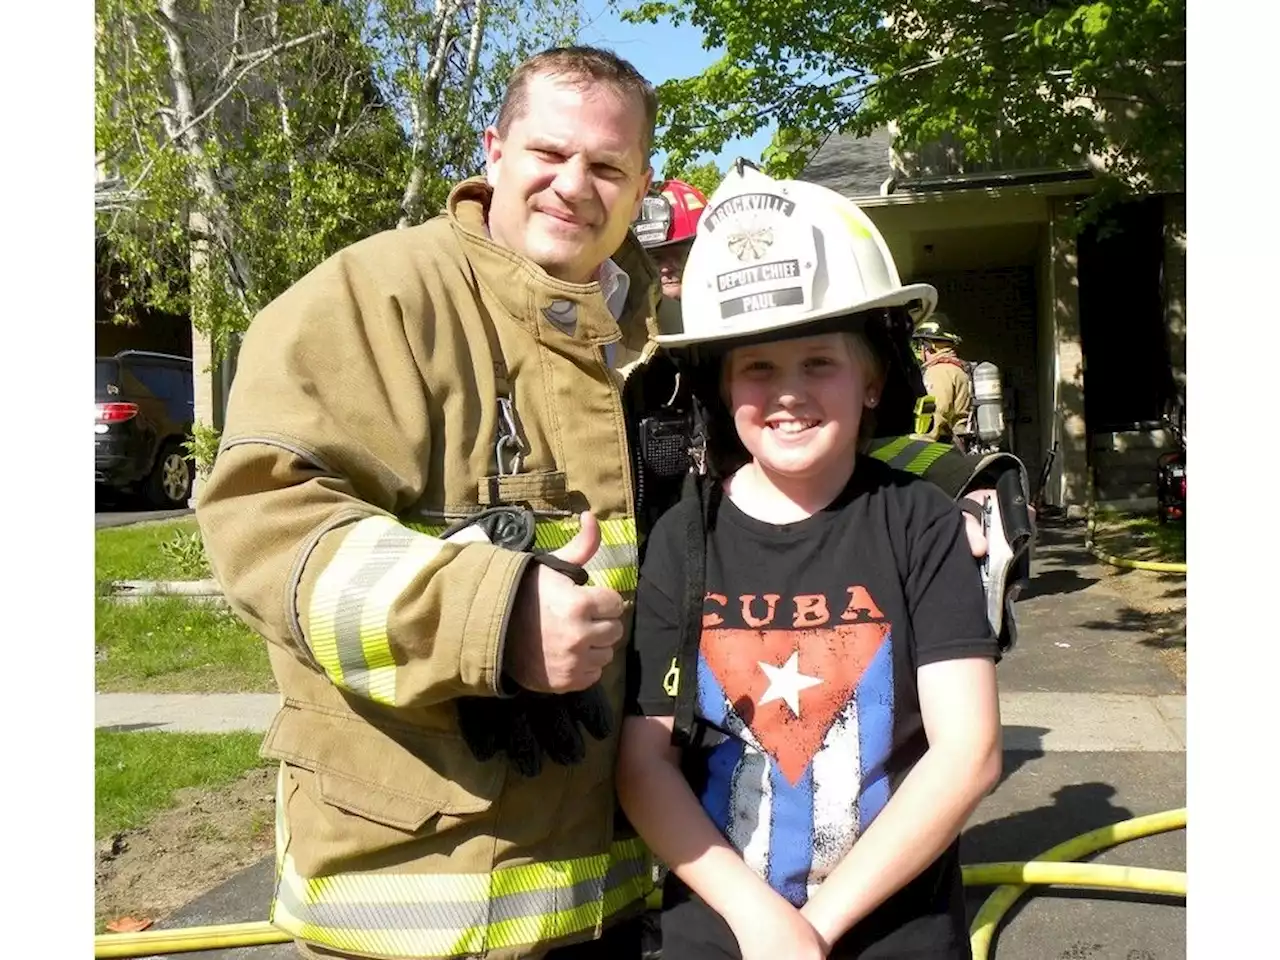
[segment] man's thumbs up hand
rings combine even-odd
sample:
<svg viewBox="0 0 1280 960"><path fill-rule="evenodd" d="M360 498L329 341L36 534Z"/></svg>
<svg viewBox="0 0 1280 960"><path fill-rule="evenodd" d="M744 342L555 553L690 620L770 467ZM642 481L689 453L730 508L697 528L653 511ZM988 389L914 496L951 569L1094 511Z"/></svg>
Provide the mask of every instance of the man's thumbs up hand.
<svg viewBox="0 0 1280 960"><path fill-rule="evenodd" d="M537 692L556 693L583 690L599 680L623 635L622 615L625 608L621 596L611 588L577 585L567 572L557 572L565 563L581 569L595 554L602 542L599 523L591 512L581 514L581 528L568 543L541 559L558 561L529 564L518 589L512 619L507 629L503 670L520 686Z"/></svg>

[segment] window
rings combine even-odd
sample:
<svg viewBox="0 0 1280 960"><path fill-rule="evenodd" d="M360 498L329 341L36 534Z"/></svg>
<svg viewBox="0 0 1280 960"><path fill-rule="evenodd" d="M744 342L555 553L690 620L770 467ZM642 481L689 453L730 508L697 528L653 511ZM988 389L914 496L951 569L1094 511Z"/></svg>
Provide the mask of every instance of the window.
<svg viewBox="0 0 1280 960"><path fill-rule="evenodd" d="M119 394L120 373L117 361L109 359L96 360L96 395L100 398Z"/></svg>

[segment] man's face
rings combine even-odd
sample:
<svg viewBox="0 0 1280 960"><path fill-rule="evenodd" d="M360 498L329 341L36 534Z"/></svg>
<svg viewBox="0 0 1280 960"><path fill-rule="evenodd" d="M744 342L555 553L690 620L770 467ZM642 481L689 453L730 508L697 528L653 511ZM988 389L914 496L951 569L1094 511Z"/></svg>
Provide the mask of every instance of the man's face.
<svg viewBox="0 0 1280 960"><path fill-rule="evenodd" d="M591 282L602 263L618 249L647 189L652 173L643 152L644 112L639 103L601 85L580 88L554 76L537 75L528 79L526 110L512 121L504 138L491 126L484 135L488 180L494 191L487 221L492 239L538 264L552 276L573 283Z"/></svg>
<svg viewBox="0 0 1280 960"><path fill-rule="evenodd" d="M661 247L650 251L652 257L659 270L664 295L670 298L680 300L682 292L682 277L691 249L692 241Z"/></svg>

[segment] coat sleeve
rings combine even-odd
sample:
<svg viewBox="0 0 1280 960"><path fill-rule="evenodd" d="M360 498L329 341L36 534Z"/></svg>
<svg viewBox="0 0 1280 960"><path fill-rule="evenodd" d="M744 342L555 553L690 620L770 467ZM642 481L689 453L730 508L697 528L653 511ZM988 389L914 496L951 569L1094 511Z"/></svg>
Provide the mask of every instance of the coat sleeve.
<svg viewBox="0 0 1280 960"><path fill-rule="evenodd" d="M414 353L431 349L405 333L405 308L339 255L309 274L256 317L242 343L218 458L199 496L196 514L212 568L234 610L269 642L283 646L345 692L390 706L423 705L467 695L497 695L507 623L528 556L484 544L449 544L401 524L396 518L425 490L432 440L429 394ZM423 325L430 340L431 317Z"/></svg>
<svg viewBox="0 0 1280 960"><path fill-rule="evenodd" d="M951 379L943 375L938 367L931 367L923 372L926 392L935 399L935 410L930 431L923 436L931 440L938 441L944 434L944 427L948 428L954 415L954 406L955 400Z"/></svg>

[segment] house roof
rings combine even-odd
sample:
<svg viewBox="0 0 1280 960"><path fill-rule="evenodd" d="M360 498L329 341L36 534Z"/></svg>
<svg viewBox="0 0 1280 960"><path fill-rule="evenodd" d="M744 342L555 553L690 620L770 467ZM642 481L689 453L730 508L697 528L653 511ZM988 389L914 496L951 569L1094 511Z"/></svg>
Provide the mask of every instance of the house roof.
<svg viewBox="0 0 1280 960"><path fill-rule="evenodd" d="M893 166L892 154L893 137L887 128L879 128L866 137L856 137L848 134L832 133L808 162L800 176L834 190L847 197L867 198L880 196L882 185L891 176L895 178L890 193L933 193L972 189L1038 185L1081 184L1067 189L1089 189L1083 184L1094 177L1085 164L1078 168L1015 166L1010 169L983 166L970 173L935 172L925 175L908 175Z"/></svg>
<svg viewBox="0 0 1280 960"><path fill-rule="evenodd" d="M799 178L831 188L845 196L879 195L881 186L893 173L890 160L892 137L887 128L879 128L863 138L841 133L832 133L805 166Z"/></svg>

